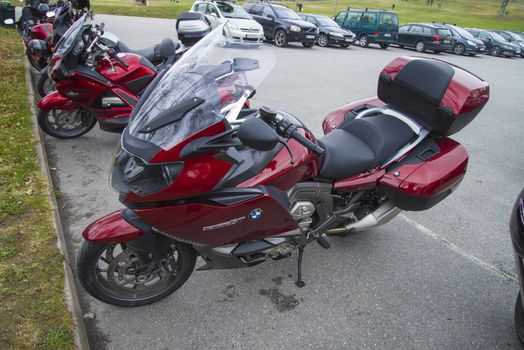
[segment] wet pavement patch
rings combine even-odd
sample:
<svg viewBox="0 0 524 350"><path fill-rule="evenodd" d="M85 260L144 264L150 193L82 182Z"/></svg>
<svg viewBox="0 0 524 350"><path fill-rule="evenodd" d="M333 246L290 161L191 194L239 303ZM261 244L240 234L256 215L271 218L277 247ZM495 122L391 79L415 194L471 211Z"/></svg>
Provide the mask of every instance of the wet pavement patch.
<svg viewBox="0 0 524 350"><path fill-rule="evenodd" d="M289 311L294 309L300 304L301 300L297 299L294 294L288 295L282 293L278 287L273 288L265 289L260 289L259 294L265 296L267 296L270 300L276 307L278 311L283 312Z"/></svg>

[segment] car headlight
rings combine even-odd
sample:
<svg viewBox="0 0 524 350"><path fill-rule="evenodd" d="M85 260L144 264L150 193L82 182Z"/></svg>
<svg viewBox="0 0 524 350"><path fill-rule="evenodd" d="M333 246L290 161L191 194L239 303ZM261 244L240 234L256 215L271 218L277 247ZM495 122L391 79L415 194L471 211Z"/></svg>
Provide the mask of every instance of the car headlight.
<svg viewBox="0 0 524 350"><path fill-rule="evenodd" d="M467 44L475 47L477 46L476 43L473 42L469 40L467 40Z"/></svg>
<svg viewBox="0 0 524 350"><path fill-rule="evenodd" d="M299 32L301 31L300 27L293 25L292 24L289 28L290 31L293 32Z"/></svg>
<svg viewBox="0 0 524 350"><path fill-rule="evenodd" d="M336 37L343 37L343 34L338 32L330 32L329 34Z"/></svg>
<svg viewBox="0 0 524 350"><path fill-rule="evenodd" d="M228 22L229 29L232 30L238 30L240 29L239 26L231 22Z"/></svg>

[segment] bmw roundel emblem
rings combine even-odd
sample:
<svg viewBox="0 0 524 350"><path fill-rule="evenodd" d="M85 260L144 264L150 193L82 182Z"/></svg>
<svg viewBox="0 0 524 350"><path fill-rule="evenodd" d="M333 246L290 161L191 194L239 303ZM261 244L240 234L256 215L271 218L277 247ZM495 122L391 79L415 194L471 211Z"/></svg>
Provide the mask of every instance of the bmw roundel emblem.
<svg viewBox="0 0 524 350"><path fill-rule="evenodd" d="M263 210L258 208L253 210L249 213L249 218L255 220L259 219L263 214Z"/></svg>

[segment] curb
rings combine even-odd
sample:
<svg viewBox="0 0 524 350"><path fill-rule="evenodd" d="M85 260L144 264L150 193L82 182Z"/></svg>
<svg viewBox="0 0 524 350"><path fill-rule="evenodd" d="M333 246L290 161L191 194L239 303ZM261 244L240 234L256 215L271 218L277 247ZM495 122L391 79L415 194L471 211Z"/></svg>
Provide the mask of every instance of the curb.
<svg viewBox="0 0 524 350"><path fill-rule="evenodd" d="M90 350L86 329L82 315L82 312L78 296L74 277L71 266L71 261L66 244L57 203L54 195L54 188L50 172L47 154L45 149L41 132L37 122L35 104L36 96L33 87L29 63L24 56L25 77L26 87L28 91L28 96L33 128L33 134L37 142L35 148L39 161L41 172L46 179L50 193L48 193L52 206L53 214L53 222L58 240L58 247L64 257L64 275L65 279L64 288L67 306L72 315L74 324L74 341L77 348L81 350Z"/></svg>

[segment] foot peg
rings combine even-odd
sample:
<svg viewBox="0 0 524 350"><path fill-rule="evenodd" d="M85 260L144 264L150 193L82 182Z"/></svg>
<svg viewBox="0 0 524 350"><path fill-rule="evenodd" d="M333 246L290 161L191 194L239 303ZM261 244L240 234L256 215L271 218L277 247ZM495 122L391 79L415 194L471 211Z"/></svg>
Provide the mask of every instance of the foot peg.
<svg viewBox="0 0 524 350"><path fill-rule="evenodd" d="M329 249L330 248L330 244L328 240L321 236L320 236L316 238L317 243L323 248L325 249Z"/></svg>

